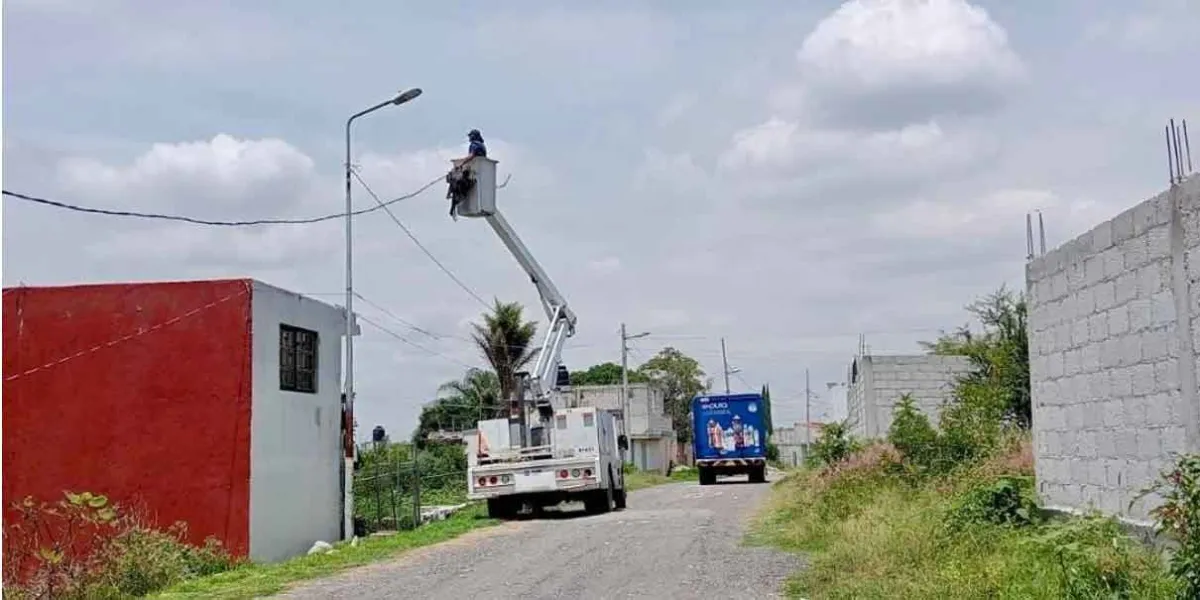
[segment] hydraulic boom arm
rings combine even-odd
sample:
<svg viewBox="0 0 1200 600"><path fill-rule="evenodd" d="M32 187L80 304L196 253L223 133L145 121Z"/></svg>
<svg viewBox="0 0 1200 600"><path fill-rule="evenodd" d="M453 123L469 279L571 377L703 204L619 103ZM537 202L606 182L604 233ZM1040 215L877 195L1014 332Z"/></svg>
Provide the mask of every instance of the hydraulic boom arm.
<svg viewBox="0 0 1200 600"><path fill-rule="evenodd" d="M529 380L530 389L535 403L541 403L546 400L556 376L562 349L566 339L575 334L576 317L564 298L499 210L494 210L484 216L489 224L531 279L536 288L550 324Z"/></svg>

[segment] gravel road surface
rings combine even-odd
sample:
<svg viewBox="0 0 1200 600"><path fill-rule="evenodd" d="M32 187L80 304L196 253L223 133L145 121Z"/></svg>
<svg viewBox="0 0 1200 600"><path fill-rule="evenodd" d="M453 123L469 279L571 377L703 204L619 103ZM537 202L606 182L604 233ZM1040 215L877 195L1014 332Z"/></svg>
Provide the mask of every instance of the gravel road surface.
<svg viewBox="0 0 1200 600"><path fill-rule="evenodd" d="M296 599L352 598L359 599L416 598L432 600L495 599L583 599L636 598L659 599L760 598L781 597L782 581L800 565L798 557L768 549L741 546L748 519L769 492L769 485L744 484L738 477L705 488L693 483L668 484L631 493L627 510L594 516L556 516L539 520L517 521L473 532L450 542L406 554L395 560L363 567L295 588L281 597Z"/></svg>

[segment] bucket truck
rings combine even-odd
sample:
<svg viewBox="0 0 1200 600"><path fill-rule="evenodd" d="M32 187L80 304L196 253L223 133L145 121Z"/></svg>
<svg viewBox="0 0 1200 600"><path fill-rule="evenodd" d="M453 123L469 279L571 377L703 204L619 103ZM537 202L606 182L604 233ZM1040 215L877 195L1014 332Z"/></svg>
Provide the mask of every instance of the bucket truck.
<svg viewBox="0 0 1200 600"><path fill-rule="evenodd" d="M510 518L527 509L534 512L567 501L582 501L588 511L596 514L626 507L626 493L621 459L628 442L618 413L592 407L556 409L551 397L557 388L568 385L567 370L560 362L562 346L575 333L576 317L567 302L496 206L496 161L484 156L473 156L457 163L446 179L450 190L452 215L484 219L529 276L538 293L549 324L532 371L517 373L515 397L509 399L509 417L479 421L474 435L467 436L468 472L468 498L487 501L489 517Z"/></svg>

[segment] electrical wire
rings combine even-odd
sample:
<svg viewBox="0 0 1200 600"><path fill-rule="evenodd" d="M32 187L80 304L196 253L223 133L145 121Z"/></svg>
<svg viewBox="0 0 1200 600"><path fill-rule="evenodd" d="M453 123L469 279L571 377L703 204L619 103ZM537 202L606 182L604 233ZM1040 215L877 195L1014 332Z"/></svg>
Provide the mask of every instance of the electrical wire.
<svg viewBox="0 0 1200 600"><path fill-rule="evenodd" d="M433 356L439 357L462 366L469 369L473 366L454 358L416 343L360 314L357 318L396 339L408 345L423 351Z"/></svg>
<svg viewBox="0 0 1200 600"><path fill-rule="evenodd" d="M357 292L352 292L355 297L383 313L389 317L417 332L436 340L439 340L446 336L439 335L418 326L394 314L390 311L376 303L366 298Z"/></svg>
<svg viewBox="0 0 1200 600"><path fill-rule="evenodd" d="M204 219L188 216L87 207L6 190L2 190L2 195L27 202L81 213L182 222L199 225L229 227L238 227L268 225L297 224L309 224L345 218L347 213L342 212L307 218L284 219L278 218L235 221L225 221ZM352 211L351 216L368 214L382 209L386 211L388 206L418 196L443 179L444 175L427 183L414 191L382 203L376 198L379 205L374 207Z"/></svg>
<svg viewBox="0 0 1200 600"><path fill-rule="evenodd" d="M493 307L480 297L477 293L464 283L451 271L435 257L395 215L354 169L350 171L358 182L378 204L378 208L382 208L388 215L426 256L460 287L486 309L490 309Z"/></svg>

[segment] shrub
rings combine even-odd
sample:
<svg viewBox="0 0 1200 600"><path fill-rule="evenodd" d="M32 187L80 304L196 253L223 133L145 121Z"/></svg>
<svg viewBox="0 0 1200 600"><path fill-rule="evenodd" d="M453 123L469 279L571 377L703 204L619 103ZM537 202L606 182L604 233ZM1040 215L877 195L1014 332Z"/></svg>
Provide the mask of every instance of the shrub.
<svg viewBox="0 0 1200 600"><path fill-rule="evenodd" d="M124 511L101 494L65 492L63 499L53 503L26 498L14 505L15 516L4 525L4 585L6 598L115 598L146 595L184 579L228 570L237 564L216 539L210 537L202 548L196 548L186 542L186 524L178 523L165 530L156 529L137 511Z"/></svg>
<svg viewBox="0 0 1200 600"><path fill-rule="evenodd" d="M817 441L812 444L812 448L807 460L811 466L827 466L836 464L844 460L861 447L857 442L850 437L844 422L836 422L825 425Z"/></svg>
<svg viewBox="0 0 1200 600"><path fill-rule="evenodd" d="M1179 457L1173 469L1163 474L1160 479L1140 494L1134 501L1152 493L1160 494L1164 501L1150 512L1157 522L1157 530L1175 541L1178 545L1170 557L1170 570L1172 575L1181 585L1181 598L1200 598L1200 455L1187 455Z"/></svg>
<svg viewBox="0 0 1200 600"><path fill-rule="evenodd" d="M778 463L780 455L778 446L773 442L768 442L766 446L766 459L773 463Z"/></svg>
<svg viewBox="0 0 1200 600"><path fill-rule="evenodd" d="M928 418L916 408L913 397L909 394L903 394L894 410L892 423L888 433L888 440L908 463L922 469L930 470L938 466L940 453L938 432L931 425Z"/></svg>
<svg viewBox="0 0 1200 600"><path fill-rule="evenodd" d="M962 531L975 524L984 524L1009 527L1019 527L1031 525L1038 521L1040 514L1033 492L1033 478L1008 476L999 478L981 486L969 490L953 503L946 521L947 528L951 531Z"/></svg>
<svg viewBox="0 0 1200 600"><path fill-rule="evenodd" d="M1145 589L1153 580L1159 568L1156 557L1146 552L1136 541L1124 534L1117 522L1110 518L1087 517L1073 519L1045 528L1037 535L1025 540L1024 547L1033 555L1029 558L1043 560L1055 565L1060 586L1059 596L1065 600L1081 600L1099 598L1123 599L1145 597Z"/></svg>

